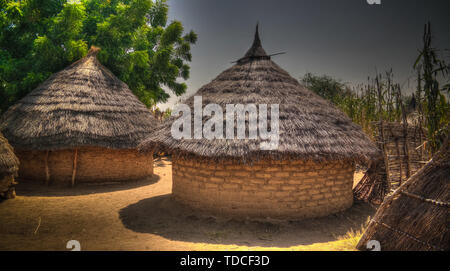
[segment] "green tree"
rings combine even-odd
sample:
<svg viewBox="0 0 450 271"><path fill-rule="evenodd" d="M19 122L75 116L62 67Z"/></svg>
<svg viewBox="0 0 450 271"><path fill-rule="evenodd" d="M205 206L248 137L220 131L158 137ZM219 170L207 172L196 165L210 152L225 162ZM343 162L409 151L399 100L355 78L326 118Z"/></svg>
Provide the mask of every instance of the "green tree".
<svg viewBox="0 0 450 271"><path fill-rule="evenodd" d="M357 95L352 91L351 91L347 85L327 75L318 76L310 73L306 73L301 79L302 83L308 88L320 96L330 101L338 107L350 117L353 121L358 122L360 114L360 104L361 102Z"/></svg>
<svg viewBox="0 0 450 271"><path fill-rule="evenodd" d="M320 96L337 104L337 100L341 98L341 97L345 92L345 85L339 81L331 77L326 75L318 76L311 73L306 73L301 79L302 83L308 88Z"/></svg>
<svg viewBox="0 0 450 271"><path fill-rule="evenodd" d="M334 104L351 118L353 122L360 124L365 131L371 135L373 131L372 122L377 122L381 118L386 121L401 121L402 114L402 110L405 106L403 99L408 99L408 97L402 97L401 92L400 85L393 82L393 73L390 69L385 76L379 73L373 81L369 78L366 86L358 86L359 91L352 90L349 86L327 75L319 76L308 73L301 79L304 85L320 96L330 101Z"/></svg>
<svg viewBox="0 0 450 271"><path fill-rule="evenodd" d="M168 89L179 96L186 91L186 85L177 81L181 78L188 79L190 69L187 63L191 61L191 45L197 41L197 35L192 31L186 34L180 21L168 22L168 6L165 0L81 0L77 1L55 0L32 0L22 1L0 0L0 111L4 110L53 74L86 55L90 46L94 45L102 49L98 56L100 61L122 80L127 83L138 98L149 107L158 102L165 102L170 95L164 89Z"/></svg>

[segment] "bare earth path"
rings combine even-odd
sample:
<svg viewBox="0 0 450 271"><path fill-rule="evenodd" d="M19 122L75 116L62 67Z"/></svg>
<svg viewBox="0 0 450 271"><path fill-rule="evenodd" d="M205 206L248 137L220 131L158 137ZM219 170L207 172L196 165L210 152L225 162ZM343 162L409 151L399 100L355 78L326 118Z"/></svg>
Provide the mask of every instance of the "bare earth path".
<svg viewBox="0 0 450 271"><path fill-rule="evenodd" d="M171 163L166 160L155 161L155 179L126 184L94 185L80 185L72 189L63 187L47 187L37 184L25 182L18 185L16 199L0 203L0 250L66 250L66 243L70 240L79 240L82 250L344 250L353 249L357 238L342 237L352 230L358 230L376 210L370 206L359 203L346 212L324 218L307 220L299 222L238 221L199 214L172 201L171 196ZM362 174L356 174L354 180L359 180Z"/></svg>

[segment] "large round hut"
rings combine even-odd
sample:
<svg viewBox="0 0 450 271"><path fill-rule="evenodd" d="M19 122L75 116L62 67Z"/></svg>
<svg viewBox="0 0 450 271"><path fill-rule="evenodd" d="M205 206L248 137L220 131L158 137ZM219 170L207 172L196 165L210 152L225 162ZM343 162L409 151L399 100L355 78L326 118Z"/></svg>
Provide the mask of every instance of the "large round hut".
<svg viewBox="0 0 450 271"><path fill-rule="evenodd" d="M171 134L172 125L176 119L174 116L140 146L140 151L151 151L160 148L172 154L173 197L178 201L196 208L222 214L243 217L302 218L323 216L344 210L352 206L353 202L352 188L355 162L365 163L378 154L378 150L358 125L354 124L347 116L330 103L307 89L271 60L262 47L257 29L253 45L242 59L211 82L200 89L195 96L201 96L203 105L216 104L223 108L224 115L228 104L239 105L267 105L267 111L271 111L272 105L279 105L279 142L276 148L268 148L261 143L268 142L262 135L260 130L255 139L250 138L247 130L248 139L212 139L193 137L193 139L177 139ZM195 127L195 114L194 103L195 97L191 97L185 102L191 110L192 122L190 126ZM272 123L272 114L267 113L268 125L273 131L277 125ZM230 138L225 135L228 113L223 119L224 127L224 138ZM230 119L232 130L239 130L235 121ZM249 127L250 114L245 114L245 119ZM203 117L203 125L208 121L210 117ZM260 111L260 117L265 115Z"/></svg>
<svg viewBox="0 0 450 271"><path fill-rule="evenodd" d="M14 188L15 182L14 178L16 178L19 167L19 161L15 154L13 149L6 139L0 132L0 200L4 199L15 198L15 192Z"/></svg>
<svg viewBox="0 0 450 271"><path fill-rule="evenodd" d="M379 242L381 251L450 251L449 215L450 199L450 148L447 140L440 151L434 156L432 160L414 175L383 202L356 247L361 250L374 249L369 243L373 239Z"/></svg>
<svg viewBox="0 0 450 271"><path fill-rule="evenodd" d="M101 182L135 180L151 176L153 172L152 153L142 154L137 152L137 146L141 140L148 136L150 131L155 127L156 121L150 112L131 91L125 83L121 81L96 59L99 49L92 47L87 56L52 76L13 106L2 117L0 128L15 150L21 163L19 178L56 183Z"/></svg>

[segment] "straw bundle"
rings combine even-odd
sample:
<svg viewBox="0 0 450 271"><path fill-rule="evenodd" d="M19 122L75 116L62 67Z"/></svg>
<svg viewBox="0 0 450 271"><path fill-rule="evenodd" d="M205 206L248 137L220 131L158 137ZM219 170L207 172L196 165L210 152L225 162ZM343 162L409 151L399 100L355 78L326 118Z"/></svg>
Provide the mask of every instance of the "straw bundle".
<svg viewBox="0 0 450 271"><path fill-rule="evenodd" d="M19 159L15 156L13 148L11 146L0 132L0 198L8 198L12 195L14 195L14 190L13 185L15 185L14 178L17 174L19 165Z"/></svg>

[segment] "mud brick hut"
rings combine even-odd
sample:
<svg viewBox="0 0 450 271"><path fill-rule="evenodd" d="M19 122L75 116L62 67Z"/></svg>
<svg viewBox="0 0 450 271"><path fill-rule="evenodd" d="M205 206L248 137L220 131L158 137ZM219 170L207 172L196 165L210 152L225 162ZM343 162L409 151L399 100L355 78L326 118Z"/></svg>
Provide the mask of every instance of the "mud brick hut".
<svg viewBox="0 0 450 271"><path fill-rule="evenodd" d="M148 137L149 133L156 125L156 121L149 111L130 90L127 85L116 77L95 58L100 49L92 48L87 56L52 76L7 111L2 118L0 128L15 150L21 163L19 178L63 184L79 182L104 182L133 180L151 176L153 172L152 153L142 154L137 152L137 146L142 139Z"/></svg>
<svg viewBox="0 0 450 271"><path fill-rule="evenodd" d="M448 217L450 205L450 149L447 141L443 148L433 158L430 162L415 174L390 196L385 200L378 210L361 239L357 247L359 250L367 250L367 243L371 240L376 240L380 242L381 250L386 251L446 251L450 250L450 232L448 226Z"/></svg>
<svg viewBox="0 0 450 271"><path fill-rule="evenodd" d="M362 130L333 105L307 89L271 60L262 47L257 28L253 45L242 59L211 82L200 89L195 96L202 96L203 104L217 104L225 110L227 104L267 104L270 109L270 104L279 104L279 148L271 151L261 150L260 145L263 141L259 133L256 140L220 139L174 139L171 134L171 127L174 116L140 145L140 150L151 152L159 148L172 154L173 196L175 200L195 208L211 212L239 217L301 218L324 216L350 208L353 203L352 187L355 167L355 162L365 163L380 152ZM194 120L194 96L184 101L190 108ZM224 117L224 133L227 124ZM269 124L271 114L268 114Z"/></svg>
<svg viewBox="0 0 450 271"><path fill-rule="evenodd" d="M19 161L15 154L13 149L6 139L0 132L0 200L14 198L15 196L15 192L14 188L15 182L14 178L16 178L19 167Z"/></svg>

